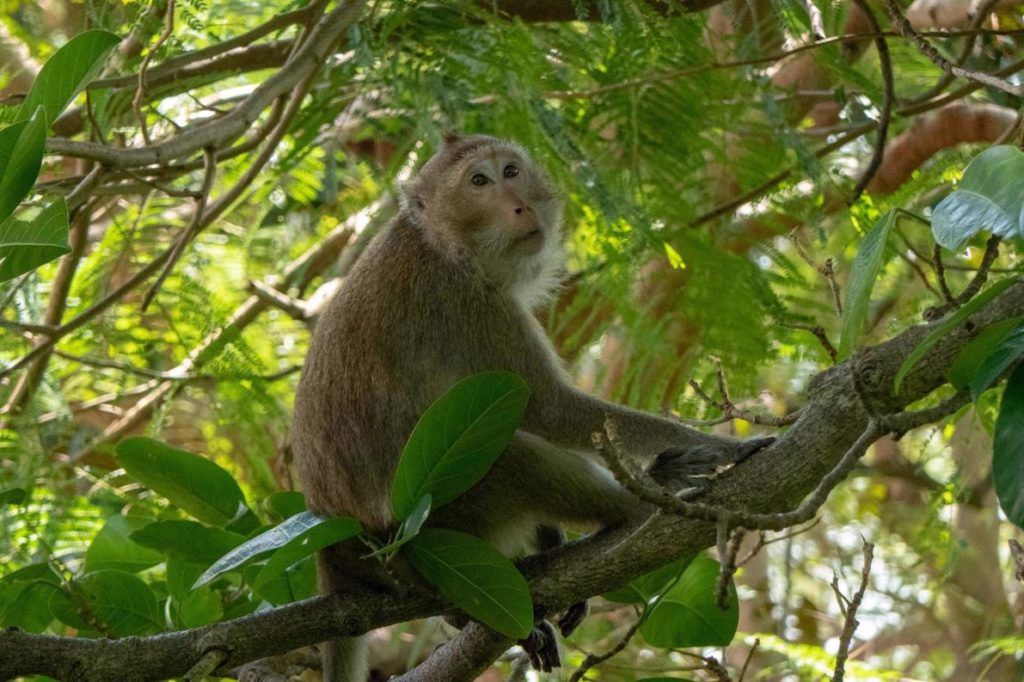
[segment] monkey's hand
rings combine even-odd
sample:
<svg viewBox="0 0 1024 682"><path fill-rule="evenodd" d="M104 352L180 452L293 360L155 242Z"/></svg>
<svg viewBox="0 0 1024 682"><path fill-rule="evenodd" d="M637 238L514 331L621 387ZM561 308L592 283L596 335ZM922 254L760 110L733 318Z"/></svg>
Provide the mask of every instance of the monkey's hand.
<svg viewBox="0 0 1024 682"><path fill-rule="evenodd" d="M554 668L560 667L561 663L556 636L552 626L546 619L534 624L533 630L527 638L519 642L529 657L534 669L549 672Z"/></svg>
<svg viewBox="0 0 1024 682"><path fill-rule="evenodd" d="M682 499L691 499L705 492L724 466L737 464L774 442L775 437L765 437L740 441L733 439L717 438L686 448L674 448L661 452L650 465L647 472L655 482L674 491L682 491Z"/></svg>
<svg viewBox="0 0 1024 682"><path fill-rule="evenodd" d="M583 621L587 616L589 612L589 606L587 601L583 600L572 605L566 609L557 622L558 627L563 637L567 637L571 635Z"/></svg>

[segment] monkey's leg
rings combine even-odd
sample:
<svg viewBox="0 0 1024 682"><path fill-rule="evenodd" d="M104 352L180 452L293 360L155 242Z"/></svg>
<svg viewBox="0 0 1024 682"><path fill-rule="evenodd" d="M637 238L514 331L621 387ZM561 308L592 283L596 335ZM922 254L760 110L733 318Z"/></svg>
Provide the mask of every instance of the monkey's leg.
<svg viewBox="0 0 1024 682"><path fill-rule="evenodd" d="M557 621L558 627L563 637L569 637L588 615L589 610L588 601L584 600L572 605L565 610ZM542 525L537 528L538 551L545 551L565 544L566 536L563 530L556 526Z"/></svg>
<svg viewBox="0 0 1024 682"><path fill-rule="evenodd" d="M367 644L365 636L350 638L340 638L320 643L324 682L365 682L368 675L367 652ZM333 563L329 548L319 553L317 558L318 580L321 593L327 595L342 592L346 586L346 580L340 571L335 558Z"/></svg>

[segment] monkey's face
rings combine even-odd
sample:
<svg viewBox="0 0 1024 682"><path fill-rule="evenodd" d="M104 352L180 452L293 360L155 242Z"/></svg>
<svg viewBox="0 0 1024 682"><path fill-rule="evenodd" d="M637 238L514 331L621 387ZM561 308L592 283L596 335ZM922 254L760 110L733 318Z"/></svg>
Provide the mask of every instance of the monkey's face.
<svg viewBox="0 0 1024 682"><path fill-rule="evenodd" d="M535 166L523 149L512 143L486 136L449 137L440 152L426 164L408 190L407 204L421 225L442 248L454 247L477 263L488 276L502 283L516 285L542 277L553 278L561 263L561 204L544 172Z"/></svg>

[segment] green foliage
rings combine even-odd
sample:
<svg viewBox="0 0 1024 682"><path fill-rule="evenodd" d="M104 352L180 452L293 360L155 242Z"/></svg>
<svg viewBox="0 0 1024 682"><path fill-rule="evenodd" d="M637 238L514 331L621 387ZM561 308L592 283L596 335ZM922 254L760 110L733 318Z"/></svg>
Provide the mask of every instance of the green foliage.
<svg viewBox="0 0 1024 682"><path fill-rule="evenodd" d="M28 221L18 220L12 215L0 222L0 282L12 279L36 268L69 252L68 235L68 218L67 207L63 198L57 198Z"/></svg>
<svg viewBox="0 0 1024 682"><path fill-rule="evenodd" d="M465 533L442 529L424 529L410 542L403 547L402 552L416 570L439 590L444 597L475 619L510 637L523 638L530 633L533 623L533 607L528 586L524 578L508 559L486 542Z"/></svg>
<svg viewBox="0 0 1024 682"><path fill-rule="evenodd" d="M640 631L646 641L654 646L667 647L727 646L735 635L738 624L739 609L735 587L729 583L729 607L723 611L715 603L715 588L720 570L718 562L704 555L698 555L689 563L679 579L660 599L646 616Z"/></svg>
<svg viewBox="0 0 1024 682"><path fill-rule="evenodd" d="M939 203L933 211L932 226L936 241L948 249L959 250L969 239L983 229L1005 238L1024 237L1024 152L1014 146L1002 145L988 148L977 156L967 167L957 189Z"/></svg>
<svg viewBox="0 0 1024 682"><path fill-rule="evenodd" d="M392 486L392 508L396 519L405 520L424 494L431 494L433 507L437 508L455 499L482 478L511 440L525 411L530 392L522 378L507 372L487 372L464 379L435 401L421 417L406 444L396 470Z"/></svg>
<svg viewBox="0 0 1024 682"><path fill-rule="evenodd" d="M222 525L245 515L248 511L242 491L229 473L209 460L169 446L152 438L137 437L125 440L117 445L117 461L129 474L197 519L210 524Z"/></svg>
<svg viewBox="0 0 1024 682"><path fill-rule="evenodd" d="M840 359L844 359L852 352L867 314L868 306L872 290L883 264L883 258L890 233L898 218L898 212L892 208L882 216L865 236L860 245L847 282L843 310L843 324L838 350Z"/></svg>
<svg viewBox="0 0 1024 682"><path fill-rule="evenodd" d="M1024 439L1024 365L1018 365L1011 375L1004 390L995 429L992 466L994 486L1001 507L1007 518L1019 528L1024 528L1024 450L1020 447Z"/></svg>

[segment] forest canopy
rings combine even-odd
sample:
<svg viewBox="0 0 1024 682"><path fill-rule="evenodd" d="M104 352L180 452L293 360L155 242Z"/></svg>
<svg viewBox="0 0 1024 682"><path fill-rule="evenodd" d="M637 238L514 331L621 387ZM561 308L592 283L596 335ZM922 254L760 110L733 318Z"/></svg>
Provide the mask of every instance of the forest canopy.
<svg viewBox="0 0 1024 682"><path fill-rule="evenodd" d="M319 679L318 642L369 632L371 679L430 680L1014 680L1022 677L1024 605L1024 286L1020 256L1024 234L1024 16L1018 3L996 0L478 0L269 0L0 0L0 627L0 679ZM401 525L385 538L349 518L321 518L308 512L290 447L294 399L311 333L369 243L401 210L406 184L451 134L484 134L515 141L550 175L564 205L565 274L556 297L534 312L576 384L590 393L722 435L776 438L748 461L713 475L703 495L684 501L626 463L612 423L598 437L597 455L623 487L656 511L639 527L578 530L568 546L511 559L473 535L430 526L430 514L472 486L513 437L530 395L520 376L497 372L466 378L425 412L405 449L423 453L424 469L400 462L390 508ZM363 543L374 564L409 563L426 581L340 597L317 597L315 552L343 540ZM544 673L519 644L537 617L552 618L589 598L591 615L559 644L562 667ZM456 610L473 618L461 631L442 624ZM445 467L455 484L432 487L430 473Z"/></svg>

